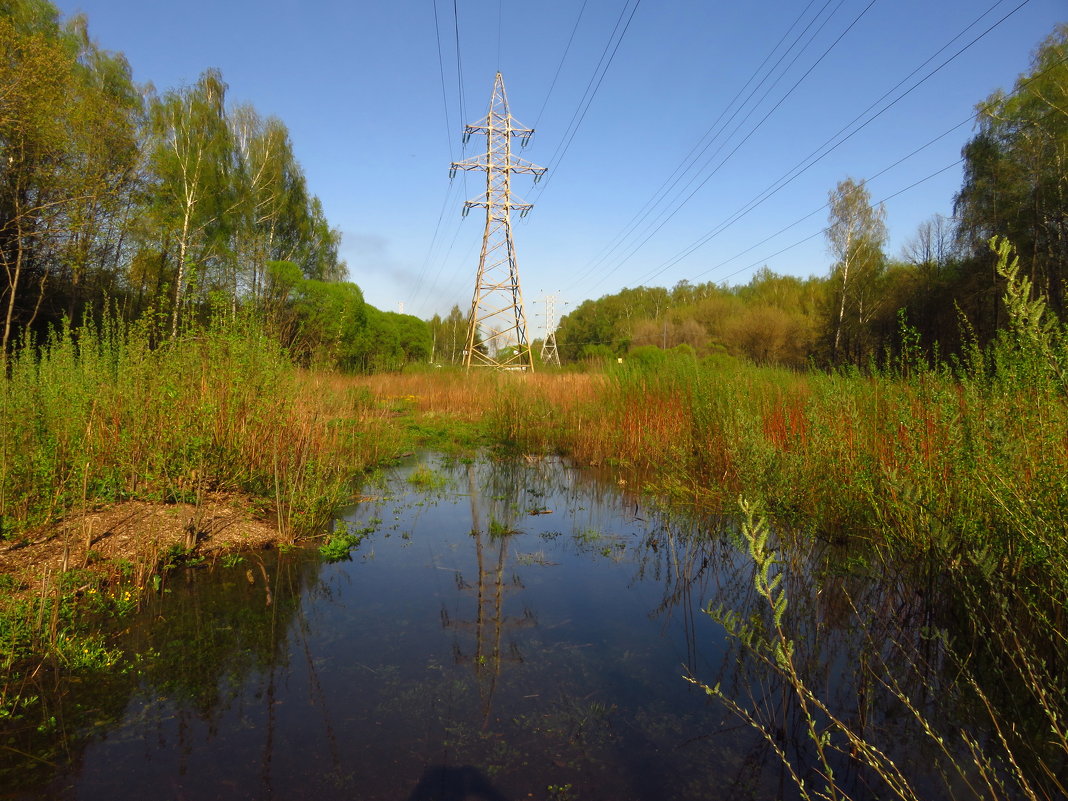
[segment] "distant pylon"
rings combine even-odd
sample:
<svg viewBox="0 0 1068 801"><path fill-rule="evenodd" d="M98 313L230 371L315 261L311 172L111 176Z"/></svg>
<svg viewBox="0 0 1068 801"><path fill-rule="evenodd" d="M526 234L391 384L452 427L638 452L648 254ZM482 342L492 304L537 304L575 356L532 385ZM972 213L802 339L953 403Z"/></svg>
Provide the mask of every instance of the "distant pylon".
<svg viewBox="0 0 1068 801"><path fill-rule="evenodd" d="M541 360L543 364L552 364L556 366L560 366L555 333L556 322L555 317L555 295L550 294L545 297L545 327L546 333L541 352Z"/></svg>
<svg viewBox="0 0 1068 801"><path fill-rule="evenodd" d="M536 182L547 170L511 154L512 137L520 137L525 147L534 130L519 125L510 114L502 76L497 72L488 113L480 122L465 126L464 142L473 134L486 134L487 146L485 153L451 164L451 176L458 170L486 172L486 192L478 198L464 202L464 215L473 207L485 207L486 221L464 355L464 367L485 366L501 369L533 369L533 359L527 336L526 319L511 226L511 211L516 210L524 217L533 206L513 197L511 190L512 173L533 174Z"/></svg>

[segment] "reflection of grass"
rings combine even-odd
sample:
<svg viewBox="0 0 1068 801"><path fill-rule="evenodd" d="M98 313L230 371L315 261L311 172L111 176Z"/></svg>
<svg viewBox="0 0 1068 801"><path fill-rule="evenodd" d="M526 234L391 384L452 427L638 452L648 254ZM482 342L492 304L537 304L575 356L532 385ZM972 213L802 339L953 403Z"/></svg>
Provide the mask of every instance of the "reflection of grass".
<svg viewBox="0 0 1068 801"><path fill-rule="evenodd" d="M511 526L494 518L490 520L489 529L490 538L501 538L508 537L519 532L518 530Z"/></svg>
<svg viewBox="0 0 1068 801"><path fill-rule="evenodd" d="M581 551L586 552L594 551L604 557L617 562L622 561L627 547L625 539L620 535L600 531L592 527L588 527L575 532L573 536L574 541Z"/></svg>
<svg viewBox="0 0 1068 801"><path fill-rule="evenodd" d="M597 543L604 535L596 529L591 527L588 527L575 532L574 537L575 542L581 545L591 545Z"/></svg>
<svg viewBox="0 0 1068 801"><path fill-rule="evenodd" d="M547 559L543 550L530 553L520 553L516 555L516 560L519 565L527 565L550 566L557 564Z"/></svg>
<svg viewBox="0 0 1068 801"><path fill-rule="evenodd" d="M417 467L407 478L408 483L421 490L437 490L443 488L447 482L446 476L422 464Z"/></svg>

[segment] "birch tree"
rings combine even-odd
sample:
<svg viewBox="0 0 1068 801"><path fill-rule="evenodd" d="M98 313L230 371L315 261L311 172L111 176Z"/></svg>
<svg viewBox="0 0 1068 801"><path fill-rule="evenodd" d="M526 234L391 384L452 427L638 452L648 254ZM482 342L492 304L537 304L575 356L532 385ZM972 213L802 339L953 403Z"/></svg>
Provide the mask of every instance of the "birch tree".
<svg viewBox="0 0 1068 801"><path fill-rule="evenodd" d="M882 248L887 238L884 207L872 207L864 182L848 178L839 183L829 194L829 224L826 230L829 249L835 260L831 270L831 296L832 300L831 323L832 334L831 357L836 361L844 357L858 360L866 356L866 327L876 315L880 306L879 280L885 271L886 258Z"/></svg>
<svg viewBox="0 0 1068 801"><path fill-rule="evenodd" d="M150 122L153 142L149 164L156 178L155 207L165 235L173 238L176 246L176 259L170 327L172 337L176 336L184 300L191 281L196 279L211 255L218 256L219 238L211 236L232 206L230 177L233 148L224 105L226 86L217 70L207 70L192 87L171 91L150 103Z"/></svg>

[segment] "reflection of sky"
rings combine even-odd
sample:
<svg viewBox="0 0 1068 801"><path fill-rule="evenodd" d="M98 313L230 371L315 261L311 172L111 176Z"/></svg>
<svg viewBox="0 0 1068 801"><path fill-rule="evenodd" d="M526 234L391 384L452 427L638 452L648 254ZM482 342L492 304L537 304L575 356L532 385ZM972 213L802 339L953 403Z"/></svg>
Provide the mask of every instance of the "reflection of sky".
<svg viewBox="0 0 1068 801"><path fill-rule="evenodd" d="M751 731L681 678L686 670L739 696L781 703L782 691L737 670L737 650L723 639L723 629L700 610L711 602L752 612L752 572L747 560L711 526L674 525L609 484L557 461L446 465L422 456L399 470L344 518L358 526L377 519L377 533L367 538L347 561L320 567L317 581L274 578L274 605L263 607L262 587L253 587L241 613L257 615L255 626L278 645L276 662L230 660L202 678L220 690L207 710L181 703L162 679L134 694L122 723L91 744L71 785L79 798L146 798L159 786L187 798L401 799L425 799L433 783L511 799L542 798L548 785L572 785L581 799L707 799L709 789L777 780L777 768ZM831 686L850 667L850 638L833 606L836 583L793 578L791 611L803 636L830 627L815 675ZM197 576L196 585L164 599L156 615L181 614L205 637L234 638L234 587L247 587L244 567ZM420 461L447 480L440 490L417 493L405 478ZM180 642L168 646L164 627L160 648L193 647Z"/></svg>
<svg viewBox="0 0 1068 801"><path fill-rule="evenodd" d="M699 736L723 714L681 679L691 637L677 609L659 613L673 562L646 549L647 527L634 503L553 461L530 466L457 465L447 470L449 485L422 500L400 474L380 500L354 508L350 520L382 519L377 533L365 540L349 561L326 566L286 631L287 652L281 665L249 675L208 721L152 693L135 699L119 731L88 748L79 782L86 796L169 782L195 797L223 797L226 784L270 789L279 797L345 798L397 798L428 775L458 778L469 764L515 799L554 783L602 787L608 795L587 791L582 798L639 798L638 787L665 781L700 752L697 773L708 770L708 746L701 743L672 756L680 740ZM702 615L695 620L715 653L716 626ZM482 543L484 613L478 614L478 543ZM501 602L495 603L499 564ZM480 534L472 534L473 508Z"/></svg>

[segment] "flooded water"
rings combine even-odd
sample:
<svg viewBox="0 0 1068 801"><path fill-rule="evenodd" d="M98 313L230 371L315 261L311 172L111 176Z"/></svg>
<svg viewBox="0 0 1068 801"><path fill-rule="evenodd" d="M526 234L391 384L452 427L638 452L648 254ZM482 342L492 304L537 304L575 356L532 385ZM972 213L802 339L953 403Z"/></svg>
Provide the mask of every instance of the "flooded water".
<svg viewBox="0 0 1068 801"><path fill-rule="evenodd" d="M703 609L711 603L753 610L753 569L731 526L670 520L637 502L619 483L590 476L557 460L464 464L421 455L390 474L342 518L348 526L375 528L347 560L326 565L315 551L252 554L228 568L189 570L174 576L125 633L124 647L140 656L132 668L100 686L70 688L57 703L59 739L30 760L7 798L108 799L365 799L373 801L568 799L715 799L791 797L795 792L767 740L682 676L691 674L769 708L781 741L806 739L779 686L747 668L734 642ZM840 581L809 582L821 649L815 674L830 689L853 670L856 642L834 600Z"/></svg>

